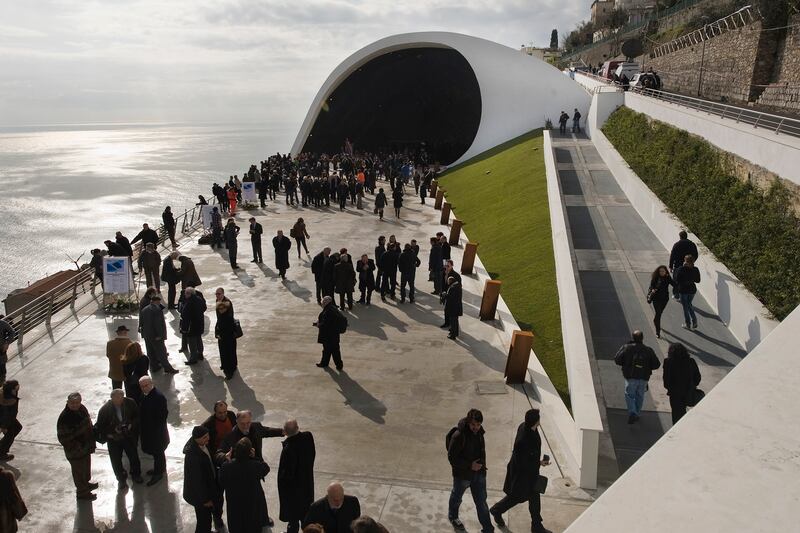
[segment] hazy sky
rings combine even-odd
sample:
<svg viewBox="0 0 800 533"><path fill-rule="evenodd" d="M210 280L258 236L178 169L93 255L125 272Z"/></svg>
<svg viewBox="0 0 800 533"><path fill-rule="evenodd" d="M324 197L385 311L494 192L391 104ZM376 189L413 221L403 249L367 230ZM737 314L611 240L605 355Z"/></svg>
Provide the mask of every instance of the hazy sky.
<svg viewBox="0 0 800 533"><path fill-rule="evenodd" d="M111 0L5 0L0 3L0 125L102 122L171 122L264 121L295 126L300 123L318 88L336 65L354 51L384 36L413 31L444 30L480 36L518 49L521 43L548 46L551 28L563 33L588 16L590 0Z"/></svg>

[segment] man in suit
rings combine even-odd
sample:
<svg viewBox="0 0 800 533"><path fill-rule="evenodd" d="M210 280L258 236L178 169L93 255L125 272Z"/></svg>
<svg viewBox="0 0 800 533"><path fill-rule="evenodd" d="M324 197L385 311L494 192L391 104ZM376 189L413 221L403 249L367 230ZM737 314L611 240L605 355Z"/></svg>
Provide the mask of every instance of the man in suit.
<svg viewBox="0 0 800 533"><path fill-rule="evenodd" d="M151 370L155 371L162 366L165 373L172 374L179 372L169 363L165 342L167 335L167 329L161 303L161 296L157 293L151 297L151 303L140 312L140 322L141 334L145 341L147 354L151 362Z"/></svg>
<svg viewBox="0 0 800 533"><path fill-rule="evenodd" d="M143 452L153 456L153 469L147 472L151 477L147 484L148 487L153 486L161 480L166 472L166 462L165 451L170 441L167 423L168 411L166 397L153 386L152 379L148 376L142 376L139 381L140 388L143 394L140 404L141 447Z"/></svg>
<svg viewBox="0 0 800 533"><path fill-rule="evenodd" d="M95 432L100 442L106 442L113 470L118 481L120 490L127 490L127 472L124 468L122 460L123 451L127 456L130 464L131 476L135 483L142 483L140 460L138 455L137 446L139 431L139 409L134 399L124 397L124 391L118 388L112 391L110 399L100 408L95 426Z"/></svg>
<svg viewBox="0 0 800 533"><path fill-rule="evenodd" d="M282 449L278 472L278 489L280 504L280 520L288 523L286 533L298 533L300 521L305 517L314 498L314 479L313 470L315 458L315 446L312 433L300 431L296 420L289 420L284 425L284 432L287 437L282 443Z"/></svg>
<svg viewBox="0 0 800 533"><path fill-rule="evenodd" d="M316 523L322 525L326 533L351 533L350 524L361 516L360 501L354 496L345 495L343 486L337 482L329 484L327 491L327 496L316 501L312 504L302 524L304 528L310 524Z"/></svg>
<svg viewBox="0 0 800 533"><path fill-rule="evenodd" d="M329 256L331 251L330 247L326 247L312 259L311 270L314 276L315 281L316 297L318 304L320 303L324 292L323 275L325 261Z"/></svg>
<svg viewBox="0 0 800 533"><path fill-rule="evenodd" d="M203 426L197 426L193 428L191 437L184 446L183 451L185 456L184 469L183 497L185 501L194 507L196 516L196 533L211 533L212 516L216 528L219 530L223 524L222 517L223 496L217 482L217 470L212 460L209 448L210 437L208 429Z"/></svg>
<svg viewBox="0 0 800 533"><path fill-rule="evenodd" d="M251 238L251 242L254 258L251 262L258 263L263 263L261 243L261 236L263 233L263 228L261 224L256 222L255 216L249 219L250 225L249 231Z"/></svg>
<svg viewBox="0 0 800 533"><path fill-rule="evenodd" d="M205 312L207 309L207 305L201 292L192 287L187 287L184 291L184 301L180 316L180 331L185 336L189 353L189 357L185 364L191 365L196 363L203 358L204 348L202 338L205 328Z"/></svg>

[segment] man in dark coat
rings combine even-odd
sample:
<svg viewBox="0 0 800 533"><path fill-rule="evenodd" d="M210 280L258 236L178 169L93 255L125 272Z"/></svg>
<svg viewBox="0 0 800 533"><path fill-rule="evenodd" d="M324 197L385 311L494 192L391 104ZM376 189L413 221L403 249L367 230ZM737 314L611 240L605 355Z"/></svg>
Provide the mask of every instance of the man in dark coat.
<svg viewBox="0 0 800 533"><path fill-rule="evenodd" d="M391 299L395 300L395 294L397 283L397 271L400 252L399 252L397 243L390 242L385 253L382 256L379 262L379 266L382 274L382 282L380 288L382 301L386 301L385 295L388 293Z"/></svg>
<svg viewBox="0 0 800 533"><path fill-rule="evenodd" d="M333 357L337 370L342 370L343 365L340 348L340 330L342 322L347 320L338 310L335 305L331 296L325 296L321 304L323 308L314 324L319 329L318 336L318 343L323 345L322 356L321 361L315 365L321 368L327 368L331 357Z"/></svg>
<svg viewBox="0 0 800 533"><path fill-rule="evenodd" d="M382 285L383 273L381 269L381 259L386 250L385 243L385 236L379 236L378 243L374 250L375 262L377 268L377 272L376 276L375 285L379 290Z"/></svg>
<svg viewBox="0 0 800 533"><path fill-rule="evenodd" d="M444 312L450 331L448 338L453 340L457 338L459 334L459 318L463 313L462 292L461 283L453 276L447 277L448 287L445 297L444 308Z"/></svg>
<svg viewBox="0 0 800 533"><path fill-rule="evenodd" d="M541 456L541 437L538 431L540 420L540 414L538 409L529 409L525 415L525 421L519 425L513 447L512 455L507 467L507 471L503 491L507 495L488 510L499 527L505 527L505 521L501 515L514 506L527 501L531 518L531 531L535 533L551 533L542 524L540 494L536 488L539 475L540 466L545 466L549 464L549 459L543 460Z"/></svg>
<svg viewBox="0 0 800 533"><path fill-rule="evenodd" d="M456 530L464 530L463 524L458 517L460 505L465 491L469 488L476 506L478 518L484 532L493 532L494 528L491 522L487 503L486 480L486 455L484 435L486 431L482 428L483 414L477 409L470 409L465 418L461 419L455 429L447 434L451 437L447 443L448 453L448 459L452 468L453 483L448 506L448 519Z"/></svg>
<svg viewBox="0 0 800 533"><path fill-rule="evenodd" d="M405 244L404 249L401 253L398 259L398 268L401 274L400 287L401 303L405 302L406 292L406 286L409 286L408 294L410 303L414 303L415 299L415 278L416 268L421 264L410 244Z"/></svg>
<svg viewBox="0 0 800 533"><path fill-rule="evenodd" d="M361 510L359 501L357 497L344 494L343 486L337 482L329 484L327 491L327 496L316 501L311 505L302 523L303 527L315 523L323 526L325 533L348 533L352 532L350 525L353 521L361 516Z"/></svg>
<svg viewBox="0 0 800 533"><path fill-rule="evenodd" d="M95 426L95 432L100 443L106 442L113 471L119 483L120 489L127 490L127 473L123 466L122 457L123 453L127 455L130 465L131 477L135 483L142 483L140 460L138 455L137 446L139 431L139 410L135 400L124 397L124 392L120 389L116 389L111 392L111 398L100 408Z"/></svg>
<svg viewBox="0 0 800 533"><path fill-rule="evenodd" d="M325 261L329 256L331 251L330 247L325 247L322 251L313 258L311 265L311 271L314 276L317 302L321 304L321 299L324 293L323 274Z"/></svg>
<svg viewBox="0 0 800 533"><path fill-rule="evenodd" d="M133 253L133 248L128 238L123 235L120 231L117 231L115 235L115 243L121 247L122 252L122 256L132 257Z"/></svg>
<svg viewBox="0 0 800 533"><path fill-rule="evenodd" d="M253 457L257 460L263 462L262 438L279 437L285 436L282 428L275 428L263 426L261 423L252 421L252 413L248 410L243 410L238 413L236 419L236 426L226 437L217 451L216 458L217 463L223 466L231 461L233 457L235 445L242 439L246 437L250 441L253 451ZM274 525L274 521L269 517L268 508L264 497L264 509L266 516L266 522L270 527ZM229 521L231 515L229 506ZM267 473L269 468L267 465Z"/></svg>
<svg viewBox="0 0 800 533"><path fill-rule="evenodd" d="M323 264L322 280L323 288L323 296L328 296L333 297L335 290L335 268L339 261L340 254L337 252L328 255Z"/></svg>
<svg viewBox="0 0 800 533"><path fill-rule="evenodd" d="M435 237L431 237L430 241L431 245L431 250L429 256L429 262L428 267L434 286L433 294L438 295L442 290L442 279L443 259L441 246L439 242Z"/></svg>
<svg viewBox="0 0 800 533"><path fill-rule="evenodd" d="M205 313L207 309L207 305L202 293L192 287L187 287L184 291L184 301L180 316L180 331L185 336L189 353L189 357L185 364L192 365L203 359L204 348L202 338L205 331Z"/></svg>
<svg viewBox="0 0 800 533"><path fill-rule="evenodd" d="M153 243L155 247L158 243L158 235L156 231L149 228L149 225L145 223L142 227L143 228L130 242L131 246L142 240L142 246L146 246L147 243Z"/></svg>
<svg viewBox="0 0 800 533"><path fill-rule="evenodd" d="M670 254L669 263L669 267L672 272L674 278L676 270L684 264L685 256L688 255L692 255L695 261L696 261L699 256L696 244L688 238L687 232L683 230L679 232L679 239L673 246Z"/></svg>
<svg viewBox="0 0 800 533"><path fill-rule="evenodd" d="M224 463L219 469L219 482L225 493L225 499L227 503L227 524L229 533L260 533L265 526L273 526L274 522L268 518L265 495L260 481L269 473L270 469L266 463L255 455L251 444L248 438L243 438L236 442L231 454L231 460Z"/></svg>
<svg viewBox="0 0 800 533"><path fill-rule="evenodd" d="M278 269L280 277L285 280L286 270L290 267L289 262L289 251L291 248L291 240L287 237L285 237L282 230L278 230L276 235L272 241L275 252L275 259L276 269Z"/></svg>
<svg viewBox="0 0 800 533"><path fill-rule="evenodd" d="M339 262L335 267L335 290L340 296L340 306L343 310L345 306L345 301L347 301L348 308L352 310L353 304L353 292L355 288L355 270L348 254L340 254Z"/></svg>
<svg viewBox="0 0 800 533"><path fill-rule="evenodd" d="M298 533L300 521L305 517L314 498L314 477L313 470L315 458L315 446L312 433L300 431L296 420L289 420L284 425L284 432L287 437L282 443L282 450L280 458L277 483L280 502L280 520L287 523L287 533Z"/></svg>
<svg viewBox="0 0 800 533"><path fill-rule="evenodd" d="M370 306L371 295L375 287L375 281L374 272L376 267L374 261L368 258L367 254L363 254L357 264L356 269L358 276L360 296L358 303Z"/></svg>
<svg viewBox="0 0 800 533"><path fill-rule="evenodd" d="M168 408L166 399L163 394L154 387L152 380L149 376L144 376L138 381L143 394L140 405L141 448L143 452L153 456L153 469L147 472L152 476L146 486L152 486L159 482L163 477L166 471L166 462L165 451L170 441L169 433L167 425Z"/></svg>
<svg viewBox="0 0 800 533"><path fill-rule="evenodd" d="M151 370L156 370L163 367L165 373L173 374L179 372L169 363L165 342L167 334L167 328L161 304L161 296L157 293L151 297L151 303L140 312L140 327L142 336L145 340L146 350L151 363Z"/></svg>
<svg viewBox="0 0 800 533"><path fill-rule="evenodd" d="M211 533L212 516L216 528L221 530L222 520L222 506L223 502L222 493L217 484L217 470L208 447L209 441L209 431L203 426L197 426L193 428L192 435L183 448L184 458L184 467L183 499L194 507L197 522L195 533Z"/></svg>
<svg viewBox="0 0 800 533"><path fill-rule="evenodd" d="M176 309L177 286L181 279L181 273L180 268L176 268L175 264L180 256L180 252L172 252L162 261L161 274L161 280L168 284L168 309Z"/></svg>
<svg viewBox="0 0 800 533"><path fill-rule="evenodd" d="M127 251L124 247L117 243L109 240L103 241L107 248L109 257L129 257Z"/></svg>
<svg viewBox="0 0 800 533"><path fill-rule="evenodd" d="M230 266L234 269L238 269L237 259L238 243L237 239L240 229L235 223L234 218L229 218L225 226L223 231L225 243L228 250Z"/></svg>
<svg viewBox="0 0 800 533"><path fill-rule="evenodd" d="M263 263L261 241L261 236L263 233L263 228L261 224L256 222L255 216L249 219L250 225L249 230L254 259L250 262L259 263Z"/></svg>
<svg viewBox="0 0 800 533"><path fill-rule="evenodd" d="M226 402L222 400L217 400L214 405L214 413L207 418L202 424L209 432L209 439L208 447L216 462L216 454L223 441L236 425L236 414L232 411L228 410L228 406Z"/></svg>
<svg viewBox="0 0 800 533"><path fill-rule="evenodd" d="M622 367L622 371L625 382L625 398L629 415L628 423L632 424L638 420L642 407L645 393L652 371L660 367L660 362L653 349L643 344L643 333L636 329L632 334L632 340L621 347L615 356L615 363Z"/></svg>
<svg viewBox="0 0 800 533"><path fill-rule="evenodd" d="M76 489L76 496L78 500L95 500L96 496L92 491L98 488L99 484L91 482L91 455L95 450L95 443L94 432L91 418L85 406L81 405L82 399L79 393L75 392L68 395L66 405L59 417L57 423L57 437L63 447L66 458L70 463L73 479Z"/></svg>
<svg viewBox="0 0 800 533"><path fill-rule="evenodd" d="M202 283L192 259L184 255L179 255L178 260L180 264L180 273L181 289L183 290L189 287L199 287Z"/></svg>

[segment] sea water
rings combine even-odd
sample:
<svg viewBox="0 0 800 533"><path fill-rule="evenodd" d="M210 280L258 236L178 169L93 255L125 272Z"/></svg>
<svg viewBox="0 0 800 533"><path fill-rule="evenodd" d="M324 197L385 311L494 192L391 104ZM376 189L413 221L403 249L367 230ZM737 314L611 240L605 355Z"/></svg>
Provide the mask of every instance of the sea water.
<svg viewBox="0 0 800 533"><path fill-rule="evenodd" d="M0 206L0 298L45 276L74 266L73 259L81 264L89 262L91 248L104 248L102 241L113 238L118 229L131 240L145 221L155 228L161 224L161 212L169 204L175 216L196 203L198 193L210 200L212 182L222 183L235 173L241 176L250 166L276 152L288 152L294 132L288 126L219 124L211 125L161 124L88 124L76 125L0 127Z"/></svg>

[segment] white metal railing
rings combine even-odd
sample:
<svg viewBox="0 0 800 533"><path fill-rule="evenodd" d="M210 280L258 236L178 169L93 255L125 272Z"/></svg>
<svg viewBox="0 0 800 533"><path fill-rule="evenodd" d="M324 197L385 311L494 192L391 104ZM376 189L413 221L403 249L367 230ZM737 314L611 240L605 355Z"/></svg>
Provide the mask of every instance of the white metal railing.
<svg viewBox="0 0 800 533"><path fill-rule="evenodd" d="M650 55L652 57L659 57L687 47L693 46L729 31L741 28L758 20L758 17L752 6L748 5L731 14L691 32L654 48Z"/></svg>

